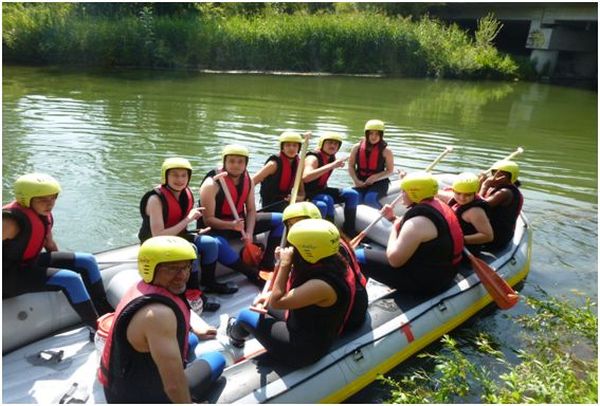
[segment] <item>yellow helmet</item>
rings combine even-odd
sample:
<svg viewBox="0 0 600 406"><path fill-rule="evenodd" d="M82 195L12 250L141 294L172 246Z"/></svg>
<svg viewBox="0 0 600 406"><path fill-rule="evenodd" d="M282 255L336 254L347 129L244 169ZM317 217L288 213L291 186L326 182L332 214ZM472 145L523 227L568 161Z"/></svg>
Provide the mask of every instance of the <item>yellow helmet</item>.
<svg viewBox="0 0 600 406"><path fill-rule="evenodd" d="M455 192L468 194L475 193L479 190L480 183L478 178L475 174L468 172L463 172L456 177L452 185L452 188Z"/></svg>
<svg viewBox="0 0 600 406"><path fill-rule="evenodd" d="M225 146L222 151L222 157L224 160L226 156L231 155L242 156L247 158L248 160L249 156L249 152L247 148L245 146L233 144L230 144Z"/></svg>
<svg viewBox="0 0 600 406"><path fill-rule="evenodd" d="M60 193L61 189L60 185L56 179L49 175L41 173L32 173L20 176L14 183L14 192L17 203L24 207L30 207L30 203L32 198L52 195Z"/></svg>
<svg viewBox="0 0 600 406"><path fill-rule="evenodd" d="M380 131L383 133L385 129L385 127L383 121L375 119L366 122L365 127L365 134L367 131L374 130Z"/></svg>
<svg viewBox="0 0 600 406"><path fill-rule="evenodd" d="M188 260L195 260L197 256L194 246L184 239L176 236L159 236L150 238L143 243L140 248L138 254L138 271L144 282L150 283L154 280L156 266L161 263Z"/></svg>
<svg viewBox="0 0 600 406"><path fill-rule="evenodd" d="M425 199L433 197L438 193L438 182L432 175L426 172L416 172L407 175L401 180L400 187L408 196L413 203L418 203Z"/></svg>
<svg viewBox="0 0 600 406"><path fill-rule="evenodd" d="M289 205L283 212L283 221L285 222L290 219L302 217L305 217L313 219L322 219L321 214L317 206L310 202L300 202Z"/></svg>
<svg viewBox="0 0 600 406"><path fill-rule="evenodd" d="M320 219L308 219L296 223L290 228L287 238L288 242L293 245L303 259L309 263L313 264L324 258L331 256L338 253L340 242L339 244L340 235L338 230L335 225L326 220Z"/></svg>
<svg viewBox="0 0 600 406"><path fill-rule="evenodd" d="M191 179L192 171L192 167L190 163L187 159L178 157L169 158L165 159L162 165L161 170L161 184L167 184L167 171L171 169L187 169L189 174L189 179Z"/></svg>
<svg viewBox="0 0 600 406"><path fill-rule="evenodd" d="M326 140L331 140L338 141L341 148L341 145L343 141L343 136L337 132L333 132L329 131L330 132L325 132L319 139L318 144L318 148L322 150L323 144Z"/></svg>
<svg viewBox="0 0 600 406"><path fill-rule="evenodd" d="M279 139L280 145L286 142L302 144L304 140L303 140L302 136L298 133L289 131L285 131L280 135Z"/></svg>
<svg viewBox="0 0 600 406"><path fill-rule="evenodd" d="M501 160L494 163L491 170L497 170L507 172L511 174L511 183L513 183L517 180L519 173L519 167L517 163L513 161L505 160Z"/></svg>

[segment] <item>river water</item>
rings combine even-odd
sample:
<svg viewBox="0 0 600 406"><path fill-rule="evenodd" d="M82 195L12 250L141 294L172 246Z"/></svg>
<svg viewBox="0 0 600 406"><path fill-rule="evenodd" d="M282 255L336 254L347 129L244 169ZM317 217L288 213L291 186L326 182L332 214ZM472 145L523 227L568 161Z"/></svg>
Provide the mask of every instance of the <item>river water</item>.
<svg viewBox="0 0 600 406"><path fill-rule="evenodd" d="M325 76L251 75L142 71L67 71L58 69L3 66L2 145L2 204L13 200L12 184L19 175L34 171L50 173L60 181L63 189L56 206L54 236L61 249L95 252L134 243L141 220L138 207L141 196L160 180L160 166L165 157L180 156L188 158L195 169L191 185L196 192L205 173L219 164L222 146L234 142L246 145L251 153L249 171L254 174L278 148L277 139L282 130L312 131L316 138L322 131L335 130L347 136L340 156L362 137L364 122L375 117L386 122L386 139L394 153L396 165L408 171L423 168L449 144L456 148L435 169L442 172L481 171L520 146L526 151L518 158L525 201L524 209L533 226L533 260L523 294L534 294L537 286L553 295L578 300L586 296L597 302L597 139L597 92L534 83L470 82L438 80ZM485 329L510 341L511 331L500 312L484 318ZM329 181L335 186L349 185L349 175L338 169ZM354 400L372 402L380 399L368 390Z"/></svg>

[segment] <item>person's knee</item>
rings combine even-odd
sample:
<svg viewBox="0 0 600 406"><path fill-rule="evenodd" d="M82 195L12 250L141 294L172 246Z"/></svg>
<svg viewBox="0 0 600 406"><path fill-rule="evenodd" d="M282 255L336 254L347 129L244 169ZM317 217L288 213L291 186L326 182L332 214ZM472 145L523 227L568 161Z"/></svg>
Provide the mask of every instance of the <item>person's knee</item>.
<svg viewBox="0 0 600 406"><path fill-rule="evenodd" d="M351 207L355 207L359 204L360 197L359 193L355 190L351 188L344 188L341 193L341 194L344 199L346 206Z"/></svg>
<svg viewBox="0 0 600 406"><path fill-rule="evenodd" d="M211 381L213 382L217 380L222 373L226 365L226 361L224 357L220 352L215 351L203 354L199 357L199 360L204 360L209 364L211 372Z"/></svg>
<svg viewBox="0 0 600 406"><path fill-rule="evenodd" d="M71 299L72 302L77 304L91 299L89 294L80 275L73 271L62 269L49 278L47 282L48 284L59 287L64 289Z"/></svg>
<svg viewBox="0 0 600 406"><path fill-rule="evenodd" d="M76 267L85 269L87 271L90 282L94 283L101 279L101 277L97 262L95 256L89 253L75 252L74 255L74 264Z"/></svg>
<svg viewBox="0 0 600 406"><path fill-rule="evenodd" d="M269 236L272 237L280 237L283 233L284 226L283 221L283 217L282 213L271 213L271 230L272 230Z"/></svg>
<svg viewBox="0 0 600 406"><path fill-rule="evenodd" d="M202 235L198 236L194 239L194 244L196 245L202 264L209 264L217 261L219 252L219 244L216 238L206 235Z"/></svg>
<svg viewBox="0 0 600 406"><path fill-rule="evenodd" d="M325 218L327 214L327 206L326 202L319 200L313 200L313 203L316 205L320 212L322 218Z"/></svg>
<svg viewBox="0 0 600 406"><path fill-rule="evenodd" d="M363 265L367 263L367 260L365 255L365 251L363 248L359 248L355 250L355 255L359 264Z"/></svg>
<svg viewBox="0 0 600 406"><path fill-rule="evenodd" d="M221 236L214 237L218 244L218 261L224 265L228 266L234 263L240 259L239 254L231 247L229 243L225 238Z"/></svg>
<svg viewBox="0 0 600 406"><path fill-rule="evenodd" d="M379 203L378 194L375 192L370 192L368 193L367 193L364 200L364 204L374 208L379 209L383 206Z"/></svg>
<svg viewBox="0 0 600 406"><path fill-rule="evenodd" d="M242 325L246 325L251 327L255 329L258 327L258 323L260 318L260 316L257 312L249 310L250 309L245 309L240 312L238 317L237 319L241 324Z"/></svg>

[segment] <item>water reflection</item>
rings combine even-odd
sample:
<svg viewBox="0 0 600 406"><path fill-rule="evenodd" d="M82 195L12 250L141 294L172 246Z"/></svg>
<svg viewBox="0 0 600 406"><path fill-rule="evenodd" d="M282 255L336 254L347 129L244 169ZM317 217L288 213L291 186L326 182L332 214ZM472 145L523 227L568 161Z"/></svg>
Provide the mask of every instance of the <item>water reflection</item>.
<svg viewBox="0 0 600 406"><path fill-rule="evenodd" d="M363 137L364 121L375 117L386 121L386 138L394 153L396 165L407 170L423 169L449 144L456 150L437 166L438 171L481 171L522 145L526 152L519 157L526 200L525 208L535 227L533 272L549 272L547 280L561 280L567 274L595 297L588 279L596 278L597 252L597 93L538 84L387 79L379 78L269 76L130 71L108 74L104 72L64 72L37 68L5 67L3 81L3 203L12 198L11 185L18 175L33 170L49 172L60 180L64 190L56 207L56 236L62 248L97 251L134 242L139 224L139 198L160 179L160 165L165 157L179 155L187 157L195 168L191 186L196 191L205 172L220 164L220 151L224 144L236 142L246 145L251 152L250 172L256 172L277 148L277 136L285 129L314 132L314 141L323 131L338 131L347 136L340 155L347 154L353 144ZM347 172L337 170L329 181L335 186L346 186L349 180Z"/></svg>

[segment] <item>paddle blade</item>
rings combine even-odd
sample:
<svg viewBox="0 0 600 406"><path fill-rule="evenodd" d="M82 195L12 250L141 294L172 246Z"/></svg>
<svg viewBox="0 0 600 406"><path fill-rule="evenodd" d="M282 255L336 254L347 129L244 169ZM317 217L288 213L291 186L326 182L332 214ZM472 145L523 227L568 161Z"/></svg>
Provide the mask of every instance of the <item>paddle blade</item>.
<svg viewBox="0 0 600 406"><path fill-rule="evenodd" d="M474 269L482 283L499 308L504 310L512 308L518 302L519 298L518 294L513 290L511 286L486 263L482 260L471 255L468 256Z"/></svg>
<svg viewBox="0 0 600 406"><path fill-rule="evenodd" d="M252 267L256 267L261 263L262 259L264 253L261 247L255 244L251 243L246 243L243 248L241 254L242 261L247 265Z"/></svg>

